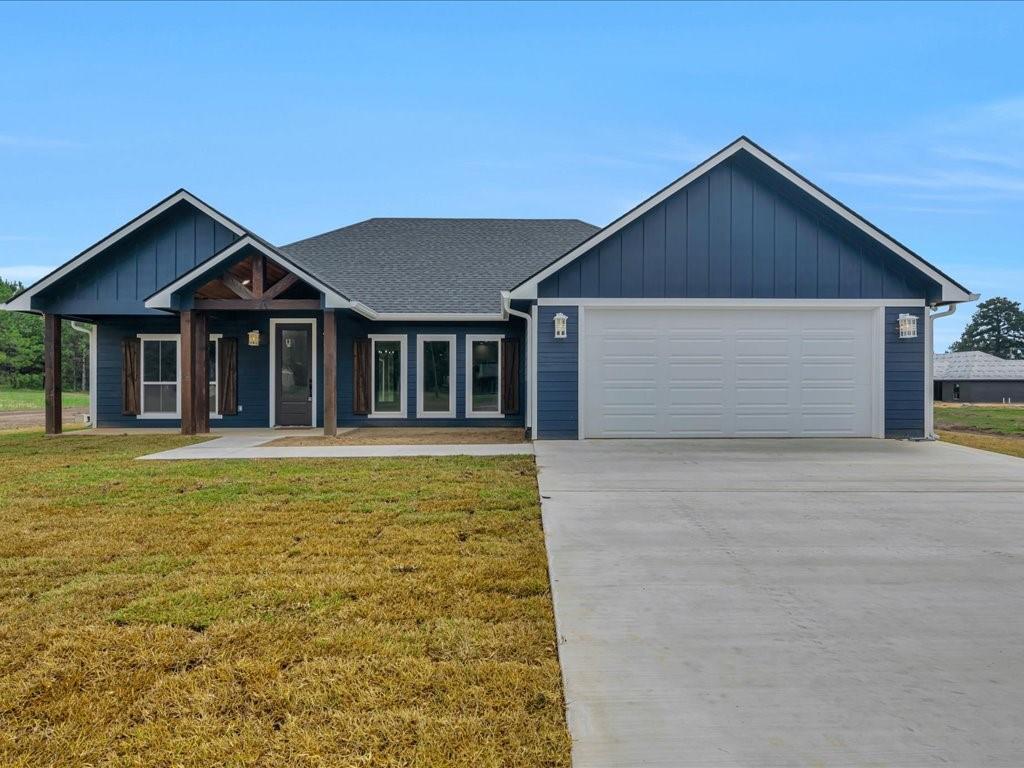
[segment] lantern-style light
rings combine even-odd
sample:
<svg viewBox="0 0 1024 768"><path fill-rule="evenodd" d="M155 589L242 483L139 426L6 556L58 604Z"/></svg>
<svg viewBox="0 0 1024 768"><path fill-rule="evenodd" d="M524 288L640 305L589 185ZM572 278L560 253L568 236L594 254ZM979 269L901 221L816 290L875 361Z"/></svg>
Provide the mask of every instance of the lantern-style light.
<svg viewBox="0 0 1024 768"><path fill-rule="evenodd" d="M252 330L247 333L248 341L248 345L252 347L258 347L260 344L261 335L259 330Z"/></svg>
<svg viewBox="0 0 1024 768"><path fill-rule="evenodd" d="M554 316L554 338L559 339L563 339L567 338L567 326L568 316L560 312Z"/></svg>
<svg viewBox="0 0 1024 768"><path fill-rule="evenodd" d="M900 314L898 317L898 324L899 338L903 339L918 338L918 316L911 314Z"/></svg>

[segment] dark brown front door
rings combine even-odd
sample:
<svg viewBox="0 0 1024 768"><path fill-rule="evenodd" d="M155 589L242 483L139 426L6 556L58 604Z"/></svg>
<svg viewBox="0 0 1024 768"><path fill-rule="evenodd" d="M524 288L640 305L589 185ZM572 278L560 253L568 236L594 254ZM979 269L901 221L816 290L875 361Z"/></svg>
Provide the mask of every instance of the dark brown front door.
<svg viewBox="0 0 1024 768"><path fill-rule="evenodd" d="M312 426L312 405L313 383L311 326L304 324L278 324L276 328L275 397L275 421L277 426Z"/></svg>

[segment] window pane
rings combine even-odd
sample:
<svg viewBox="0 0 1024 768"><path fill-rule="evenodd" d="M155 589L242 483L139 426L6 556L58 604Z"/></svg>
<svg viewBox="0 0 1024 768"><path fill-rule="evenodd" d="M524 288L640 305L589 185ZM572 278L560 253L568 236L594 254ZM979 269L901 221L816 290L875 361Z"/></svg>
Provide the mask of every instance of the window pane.
<svg viewBox="0 0 1024 768"><path fill-rule="evenodd" d="M176 396L177 384L144 384L143 389L143 409L145 414L156 414L175 413L177 409Z"/></svg>
<svg viewBox="0 0 1024 768"><path fill-rule="evenodd" d="M176 342L168 340L159 341L160 355L160 381L167 382L174 382L177 378L177 346Z"/></svg>
<svg viewBox="0 0 1024 768"><path fill-rule="evenodd" d="M446 341L425 341L423 345L423 398L422 411L427 412L448 412L450 408L450 343Z"/></svg>
<svg viewBox="0 0 1024 768"><path fill-rule="evenodd" d="M209 407L209 413L218 413L217 387L216 383L211 383L208 385Z"/></svg>
<svg viewBox="0 0 1024 768"><path fill-rule="evenodd" d="M474 341L472 347L472 411L498 411L499 399L498 381L499 377L499 341Z"/></svg>
<svg viewBox="0 0 1024 768"><path fill-rule="evenodd" d="M378 341L374 343L375 367L374 411L399 412L401 408L400 386L401 382L401 343L397 341Z"/></svg>
<svg viewBox="0 0 1024 768"><path fill-rule="evenodd" d="M217 377L217 342L211 339L208 343L207 377L209 382L215 382Z"/></svg>
<svg viewBox="0 0 1024 768"><path fill-rule="evenodd" d="M143 340L142 344L143 352L143 368L145 381L159 381L160 371L160 346L158 341L149 341Z"/></svg>

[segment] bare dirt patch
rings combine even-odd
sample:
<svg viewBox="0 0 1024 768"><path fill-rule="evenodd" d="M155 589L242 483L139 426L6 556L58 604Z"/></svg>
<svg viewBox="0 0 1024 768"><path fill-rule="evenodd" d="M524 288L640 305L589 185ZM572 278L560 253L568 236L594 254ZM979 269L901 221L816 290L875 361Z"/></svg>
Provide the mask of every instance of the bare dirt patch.
<svg viewBox="0 0 1024 768"><path fill-rule="evenodd" d="M296 436L281 438L272 441L264 446L330 446L353 445L415 445L434 444L453 445L518 443L525 442L524 430L520 428L439 428L423 427L403 428L381 427L377 428L359 428L339 434L335 437L313 436Z"/></svg>
<svg viewBox="0 0 1024 768"><path fill-rule="evenodd" d="M26 429L43 428L45 421L45 413L41 410L28 410L24 411L0 411L0 430ZM62 412L62 421L65 428L81 424L82 415L88 413L88 408L65 408Z"/></svg>

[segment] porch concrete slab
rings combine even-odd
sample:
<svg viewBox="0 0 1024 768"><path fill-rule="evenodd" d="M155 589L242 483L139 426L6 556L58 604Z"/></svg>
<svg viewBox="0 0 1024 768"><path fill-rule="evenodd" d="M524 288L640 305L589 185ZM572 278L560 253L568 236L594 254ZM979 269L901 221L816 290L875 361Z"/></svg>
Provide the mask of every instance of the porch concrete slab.
<svg viewBox="0 0 1024 768"><path fill-rule="evenodd" d="M240 430L223 432L217 439L139 457L140 460L178 460L334 458L429 456L449 456L458 455L487 456L533 454L532 443L454 445L450 444L398 445L295 446L269 446L265 444L283 437L296 436L317 436L321 431L301 430ZM342 433L349 430L338 430Z"/></svg>
<svg viewBox="0 0 1024 768"><path fill-rule="evenodd" d="M543 515L575 767L621 766L942 765L1020 766L1024 748L1024 557L1024 460L946 444L864 440L595 441L536 444Z"/></svg>

